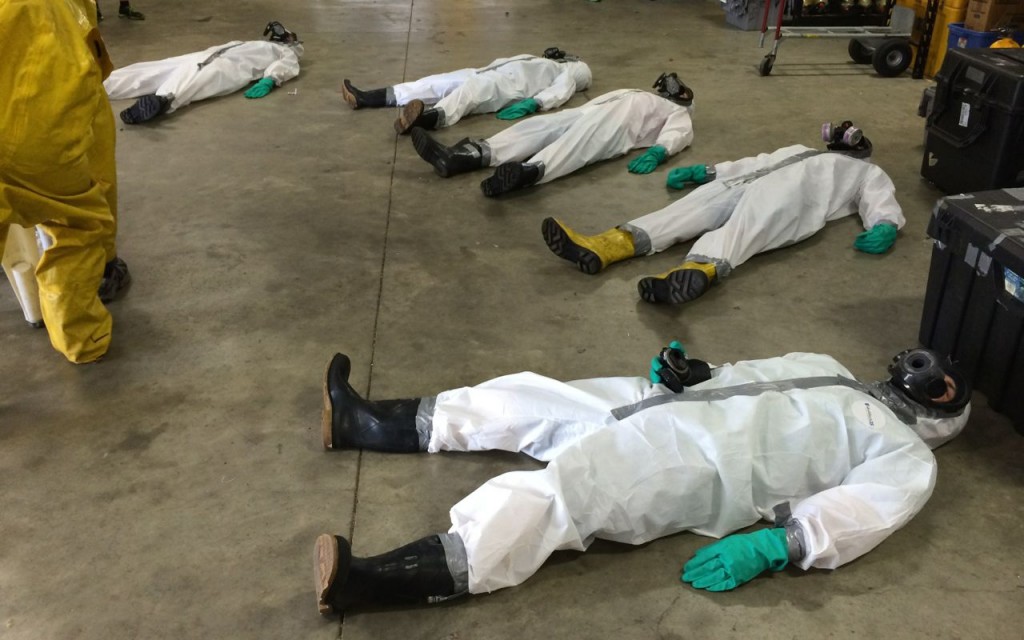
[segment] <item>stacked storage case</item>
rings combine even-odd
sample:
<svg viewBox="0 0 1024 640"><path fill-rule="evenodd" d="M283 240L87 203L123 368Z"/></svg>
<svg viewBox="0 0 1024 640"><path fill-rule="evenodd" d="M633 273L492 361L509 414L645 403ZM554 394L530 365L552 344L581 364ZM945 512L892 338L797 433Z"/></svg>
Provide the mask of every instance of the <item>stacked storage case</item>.
<svg viewBox="0 0 1024 640"><path fill-rule="evenodd" d="M927 120L925 146L921 172L923 176L948 194L1024 186L1024 49L951 49L937 78L934 102Z"/></svg>
<svg viewBox="0 0 1024 640"><path fill-rule="evenodd" d="M928 232L934 243L919 337L923 345L950 356L977 390L985 394L993 408L1009 416L1020 433L1024 436L1024 189L1007 189L951 196L940 200L929 223Z"/></svg>

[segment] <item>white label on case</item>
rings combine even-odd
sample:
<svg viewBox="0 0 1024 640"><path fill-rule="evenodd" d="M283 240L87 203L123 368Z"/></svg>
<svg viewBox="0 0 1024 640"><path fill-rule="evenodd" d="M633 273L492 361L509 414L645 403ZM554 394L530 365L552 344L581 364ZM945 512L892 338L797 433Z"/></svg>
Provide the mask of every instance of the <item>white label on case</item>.
<svg viewBox="0 0 1024 640"><path fill-rule="evenodd" d="M969 122L970 114L970 105L967 102L961 103L960 115L958 124L962 127L967 127Z"/></svg>
<svg viewBox="0 0 1024 640"><path fill-rule="evenodd" d="M1012 296L1018 300L1024 302L1024 280L1017 274L1008 268L1004 268L1004 286L1006 291Z"/></svg>

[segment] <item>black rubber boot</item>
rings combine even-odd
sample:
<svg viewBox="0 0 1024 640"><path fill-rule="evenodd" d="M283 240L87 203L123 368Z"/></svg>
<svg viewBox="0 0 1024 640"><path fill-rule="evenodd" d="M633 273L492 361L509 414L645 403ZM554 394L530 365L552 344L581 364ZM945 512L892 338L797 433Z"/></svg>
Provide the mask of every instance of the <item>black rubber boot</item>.
<svg viewBox="0 0 1024 640"><path fill-rule="evenodd" d="M131 278L127 265L123 259L116 257L105 265L104 272L98 292L100 300L104 303L108 303L114 300L122 290L130 284Z"/></svg>
<svg viewBox="0 0 1024 640"><path fill-rule="evenodd" d="M426 537L384 554L367 558L353 557L350 544L344 537L321 534L316 540L314 552L314 576L320 614L343 613L356 604L375 605L399 605L432 604L456 597L454 582L447 564L444 548L437 534Z"/></svg>
<svg viewBox="0 0 1024 640"><path fill-rule="evenodd" d="M541 177L540 167L533 164L514 162L507 162L497 167L493 175L481 182L481 188L485 196L493 197L530 186L536 183Z"/></svg>
<svg viewBox="0 0 1024 640"><path fill-rule="evenodd" d="M483 168L485 164L481 147L466 137L449 148L434 139L423 128L413 127L411 134L414 147L420 157L433 166L436 174L445 178Z"/></svg>
<svg viewBox="0 0 1024 640"><path fill-rule="evenodd" d="M420 398L376 401L368 401L360 397L348 382L351 365L349 358L342 354L335 354L325 372L323 392L322 436L324 449L367 449L376 451L396 453L421 452L415 418L420 404Z"/></svg>
<svg viewBox="0 0 1024 640"><path fill-rule="evenodd" d="M689 269L685 268L672 271L662 277L655 276L642 278L638 283L638 290L642 299L651 303L658 303L677 304L694 300L704 294L711 285L711 280L705 272L698 269Z"/></svg>
<svg viewBox="0 0 1024 640"><path fill-rule="evenodd" d="M120 117L123 122L127 124L137 124L151 120L167 111L170 105L170 100L165 97L152 94L139 97L133 106L120 112Z"/></svg>
<svg viewBox="0 0 1024 640"><path fill-rule="evenodd" d="M420 100L414 99L404 106L399 117L394 124L395 132L401 135L408 133L412 128L417 127L430 130L434 130L438 128L438 124L440 120L440 111L433 108L426 108L425 104Z"/></svg>
<svg viewBox="0 0 1024 640"><path fill-rule="evenodd" d="M387 89L383 88L370 90L360 90L354 87L348 79L344 79L342 90L343 98L353 109L357 109L365 107L374 108L387 107Z"/></svg>

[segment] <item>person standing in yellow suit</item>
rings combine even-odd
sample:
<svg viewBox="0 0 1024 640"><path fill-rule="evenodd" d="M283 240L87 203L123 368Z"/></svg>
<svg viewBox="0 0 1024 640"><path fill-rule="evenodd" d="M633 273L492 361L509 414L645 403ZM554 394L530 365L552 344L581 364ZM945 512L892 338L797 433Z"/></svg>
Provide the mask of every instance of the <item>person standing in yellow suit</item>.
<svg viewBox="0 0 1024 640"><path fill-rule="evenodd" d="M113 114L102 83L113 67L97 28L95 0L0 0L0 47L4 63L0 65L0 165L0 256L11 224L40 227L52 243L44 252L36 268L42 314L53 347L75 363L94 362L107 352L111 339L112 319L104 304L129 282L127 267L115 252L117 197Z"/></svg>

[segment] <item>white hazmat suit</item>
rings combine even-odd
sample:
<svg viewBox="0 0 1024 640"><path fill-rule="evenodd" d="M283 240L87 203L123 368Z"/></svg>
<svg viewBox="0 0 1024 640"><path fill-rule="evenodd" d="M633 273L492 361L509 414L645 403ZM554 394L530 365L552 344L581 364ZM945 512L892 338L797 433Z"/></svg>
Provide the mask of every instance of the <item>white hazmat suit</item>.
<svg viewBox="0 0 1024 640"><path fill-rule="evenodd" d="M719 278L723 276L758 253L800 242L820 230L828 222L859 212L865 230L883 222L902 228L906 222L895 196L895 187L888 175L875 164L838 153L818 151L802 145L792 145L773 152L714 165L717 177L711 182L702 185L669 206L626 223L620 227L632 234L636 255L652 254L700 235L687 256L687 261L714 264Z"/></svg>
<svg viewBox="0 0 1024 640"><path fill-rule="evenodd" d="M500 58L479 69L470 68L434 75L388 88L388 103L402 106L417 99L441 112L437 127L453 126L466 115L495 112L514 102L528 98L536 100L540 110L550 110L561 106L577 92L588 88L592 80L591 70L584 62L573 59L556 60L524 54L508 58Z"/></svg>
<svg viewBox="0 0 1024 640"><path fill-rule="evenodd" d="M557 550L584 550L597 538L637 545L685 530L717 538L762 520L772 520L773 508L788 501L793 510L790 522L802 544L802 556L792 561L800 567L836 568L871 550L920 511L934 490L937 464L930 450L958 434L968 419L969 405L957 418L919 418L912 427L853 380L850 372L829 356L796 352L783 357L742 362L713 369L712 378L677 395L638 376L561 382L530 373L504 376L473 387L451 390L422 402L420 412L432 417L428 451L520 450L549 464L543 470L506 473L491 480L451 508L452 532L463 540L468 561L468 590L476 594L523 583Z"/></svg>
<svg viewBox="0 0 1024 640"><path fill-rule="evenodd" d="M303 46L297 43L289 45L268 41L233 41L197 52L160 60L136 63L116 70L103 82L110 99L125 99L153 95L170 99L166 113L170 113L195 101L230 94L260 79L271 78L276 87L299 75L299 60L303 53Z"/></svg>
<svg viewBox="0 0 1024 640"><path fill-rule="evenodd" d="M659 145L665 148L667 157L678 153L691 144L694 135L691 117L692 106L682 106L651 92L634 89L621 89L601 95L579 107L520 121L499 133L480 142L487 165L492 167L515 161L544 166L538 185L569 174L589 164L623 155L634 149Z"/></svg>

